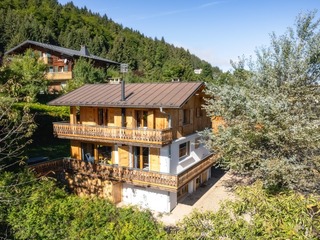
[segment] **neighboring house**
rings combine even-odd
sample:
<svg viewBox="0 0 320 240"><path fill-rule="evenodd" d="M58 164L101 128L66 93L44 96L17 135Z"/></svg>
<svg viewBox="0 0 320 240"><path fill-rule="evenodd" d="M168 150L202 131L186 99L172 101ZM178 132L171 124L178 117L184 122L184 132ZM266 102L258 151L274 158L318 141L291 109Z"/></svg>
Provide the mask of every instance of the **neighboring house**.
<svg viewBox="0 0 320 240"><path fill-rule="evenodd" d="M64 169L69 187L79 194L104 196L116 203L120 202L137 205L161 212L170 212L177 204L178 200L186 194L194 192L211 177L211 168L215 161L212 153L204 147L197 132L211 127L211 121L202 108L204 101L204 83L198 82L142 83L121 84L96 84L86 85L50 102L49 105L70 106L70 122L57 122L53 124L54 133L58 138L71 139L71 159L64 159Z"/></svg>
<svg viewBox="0 0 320 240"><path fill-rule="evenodd" d="M48 89L50 92L61 91L66 85L68 80L71 80L73 77L72 71L76 60L81 57L91 59L95 67L99 67L104 68L107 72L107 68L111 65L120 65L119 63L90 54L88 48L82 45L80 51L75 50L52 45L29 40L27 40L22 43L4 53L7 55L11 55L22 54L28 49L32 49L44 62L47 66L47 72L46 76L49 81L49 85Z"/></svg>

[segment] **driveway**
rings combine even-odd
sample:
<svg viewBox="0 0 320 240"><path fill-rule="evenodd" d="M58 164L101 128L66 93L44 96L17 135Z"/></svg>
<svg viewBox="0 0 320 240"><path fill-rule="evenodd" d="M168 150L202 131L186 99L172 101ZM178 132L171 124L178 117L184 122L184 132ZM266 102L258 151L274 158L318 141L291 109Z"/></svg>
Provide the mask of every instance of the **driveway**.
<svg viewBox="0 0 320 240"><path fill-rule="evenodd" d="M166 225L175 225L179 221L196 209L199 211L204 211L208 210L213 211L218 211L221 201L228 200L236 198L230 188L226 187L227 183L231 180L231 174L227 172L227 173L219 169L212 169L212 176L205 185L201 186L197 191L193 193L188 195L178 202L177 206L174 208L170 214L165 214L156 216L158 220L162 221Z"/></svg>

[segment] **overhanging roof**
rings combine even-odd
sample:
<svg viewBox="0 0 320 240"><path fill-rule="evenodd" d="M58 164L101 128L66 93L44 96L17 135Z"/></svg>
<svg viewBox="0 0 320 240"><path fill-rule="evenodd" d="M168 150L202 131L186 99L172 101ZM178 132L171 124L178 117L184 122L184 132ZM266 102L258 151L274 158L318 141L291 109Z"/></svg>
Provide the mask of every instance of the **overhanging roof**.
<svg viewBox="0 0 320 240"><path fill-rule="evenodd" d="M103 58L96 56L91 54L87 55L80 51L66 48L53 45L44 43L42 43L30 40L27 40L22 43L11 49L6 52L5 51L5 55L9 55L16 52L21 52L21 51L31 47L31 46L35 46L50 50L67 56L74 57L83 57L91 59L97 61L104 62L109 64L120 65L120 63Z"/></svg>
<svg viewBox="0 0 320 240"><path fill-rule="evenodd" d="M125 84L125 101L121 101L121 84L112 84L108 83L104 84L87 84L48 103L49 105L66 106L86 106L109 107L121 107L144 108L157 108L161 107L166 108L179 108L185 104L195 93L204 88L204 83L200 82L170 82L166 83L135 83Z"/></svg>

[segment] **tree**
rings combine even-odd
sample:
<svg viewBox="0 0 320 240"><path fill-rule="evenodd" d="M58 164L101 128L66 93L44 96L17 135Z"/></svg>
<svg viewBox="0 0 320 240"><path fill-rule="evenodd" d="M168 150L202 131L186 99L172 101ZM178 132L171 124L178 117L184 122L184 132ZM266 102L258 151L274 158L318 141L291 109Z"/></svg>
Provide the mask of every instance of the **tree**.
<svg viewBox="0 0 320 240"><path fill-rule="evenodd" d="M85 84L90 83L96 83L103 82L105 81L107 76L105 71L104 70L100 68L94 67L91 60L87 60L83 58L79 58L75 63L75 66L73 70L73 79L68 81L68 83L66 91L70 91L80 87Z"/></svg>
<svg viewBox="0 0 320 240"><path fill-rule="evenodd" d="M75 195L71 195L56 185L55 182L49 179L37 179L29 173L20 173L18 174L6 173L0 176L0 189L4 189L6 196L17 200L8 204L0 204L0 224L4 225L6 224L11 231L7 231L16 239L164 239L166 234L161 225L153 217L152 213L148 211L141 211L135 208L129 207L118 208L113 204L104 199L98 198L93 198L79 197ZM0 238L4 232L0 231Z"/></svg>
<svg viewBox="0 0 320 240"><path fill-rule="evenodd" d="M176 230L172 235L172 239L302 239L315 240L320 238L320 203L318 198L314 196L304 196L292 191L285 192L274 195L271 195L263 189L261 182L257 182L253 186L241 187L237 189L237 198L233 201L225 201L217 212L212 212L208 211L203 213L198 212L194 212L182 220L178 225Z"/></svg>
<svg viewBox="0 0 320 240"><path fill-rule="evenodd" d="M4 83L3 88L4 90L10 97L29 102L35 102L37 94L42 91L46 91L48 82L45 77L46 65L41 61L39 59L31 49L28 49L24 55L15 56L8 61L5 60L6 64L2 68L0 71L5 77L1 81Z"/></svg>
<svg viewBox="0 0 320 240"><path fill-rule="evenodd" d="M232 78L225 84L209 84L207 93L213 97L207 100L205 108L209 116L221 116L225 122L218 132L204 131L203 135L207 137L207 146L220 155L219 165L256 179L262 179L266 187L276 190L286 188L309 192L320 192L320 143L319 139L320 133L320 109L319 98L320 90L319 86L320 72L320 48L314 47L320 44L319 20L315 20L315 11L297 17L296 30L289 28L287 33L279 37L272 33L271 46L257 51L257 61L240 60L238 64L234 64L235 70ZM248 67L249 71L244 68Z"/></svg>
<svg viewBox="0 0 320 240"><path fill-rule="evenodd" d="M0 172L6 170L22 160L22 154L25 147L31 142L30 138L35 128L35 125L33 121L33 116L29 112L27 108L25 108L21 111L16 110L13 106L14 102L13 100L7 99L1 96L0 101Z"/></svg>

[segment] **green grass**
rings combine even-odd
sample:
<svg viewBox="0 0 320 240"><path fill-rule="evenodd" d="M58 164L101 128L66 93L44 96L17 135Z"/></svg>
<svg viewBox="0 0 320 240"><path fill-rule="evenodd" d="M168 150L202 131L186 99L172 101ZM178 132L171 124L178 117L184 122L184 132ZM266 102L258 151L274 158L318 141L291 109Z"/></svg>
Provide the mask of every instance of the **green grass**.
<svg viewBox="0 0 320 240"><path fill-rule="evenodd" d="M33 144L33 143L26 147L26 149L25 154L29 157L27 158L38 157L47 157L50 159L54 159L59 158L66 157L70 156L70 140L59 139L55 139L52 143L40 144Z"/></svg>
<svg viewBox="0 0 320 240"><path fill-rule="evenodd" d="M53 122L69 120L69 107L65 107L49 106L45 104L37 103L18 103L14 105L16 108L21 109L25 106L29 108L31 113L34 114L34 119L37 127L32 137L32 143L26 147L25 151L25 155L29 158L36 157L49 157L49 159L53 159L70 156L70 140L60 139L54 137L53 130Z"/></svg>

